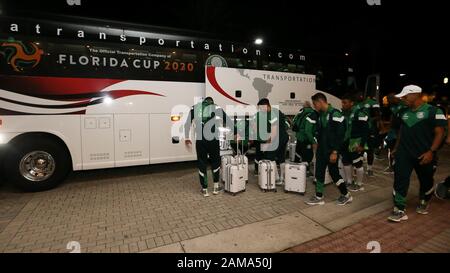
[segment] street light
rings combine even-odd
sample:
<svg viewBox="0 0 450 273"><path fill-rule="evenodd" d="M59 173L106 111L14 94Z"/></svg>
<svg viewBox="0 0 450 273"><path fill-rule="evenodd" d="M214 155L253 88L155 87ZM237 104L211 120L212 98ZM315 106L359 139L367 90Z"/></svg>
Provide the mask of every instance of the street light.
<svg viewBox="0 0 450 273"><path fill-rule="evenodd" d="M405 77L406 75L407 74L402 74L404 73L400 74L400 77Z"/></svg>
<svg viewBox="0 0 450 273"><path fill-rule="evenodd" d="M263 43L263 39L262 38L258 38L254 40L256 41L254 43L257 45L262 45Z"/></svg>
<svg viewBox="0 0 450 273"><path fill-rule="evenodd" d="M443 81L444 84L448 84L449 80L448 77L445 77Z"/></svg>

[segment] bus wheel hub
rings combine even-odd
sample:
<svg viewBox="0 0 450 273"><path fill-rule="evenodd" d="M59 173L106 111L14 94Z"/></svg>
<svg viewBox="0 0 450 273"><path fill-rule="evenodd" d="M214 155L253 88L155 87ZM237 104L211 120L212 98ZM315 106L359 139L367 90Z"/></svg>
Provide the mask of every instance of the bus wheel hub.
<svg viewBox="0 0 450 273"><path fill-rule="evenodd" d="M55 170L55 161L49 153L41 151L36 151L29 153L23 157L20 163L19 169L22 176L27 179L33 182L38 182L43 181L47 179L52 176Z"/></svg>

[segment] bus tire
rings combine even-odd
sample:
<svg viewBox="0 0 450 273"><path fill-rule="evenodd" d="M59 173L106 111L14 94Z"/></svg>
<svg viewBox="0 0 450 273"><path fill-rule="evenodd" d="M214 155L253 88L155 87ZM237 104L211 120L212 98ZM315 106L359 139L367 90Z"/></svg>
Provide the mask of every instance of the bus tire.
<svg viewBox="0 0 450 273"><path fill-rule="evenodd" d="M18 188L26 192L38 192L52 189L59 185L66 177L71 169L71 161L69 153L64 145L52 138L39 136L35 138L25 138L18 142L12 143L7 162L5 162L5 174L9 181Z"/></svg>

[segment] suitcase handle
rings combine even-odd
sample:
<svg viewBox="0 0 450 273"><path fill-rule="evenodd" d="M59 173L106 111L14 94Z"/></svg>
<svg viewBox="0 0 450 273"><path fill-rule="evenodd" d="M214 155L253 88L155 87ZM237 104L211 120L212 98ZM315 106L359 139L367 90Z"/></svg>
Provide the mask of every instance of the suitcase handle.
<svg viewBox="0 0 450 273"><path fill-rule="evenodd" d="M237 153L236 157L238 162L237 161L238 165L238 169L239 168L240 162L240 157L239 144L239 140L237 139L236 143L237 147L236 145L236 152L237 150L236 155Z"/></svg>
<svg viewBox="0 0 450 273"><path fill-rule="evenodd" d="M237 145L236 149L237 151L238 167L239 165L244 168L245 164L245 154L243 154L243 143L241 147L242 149L242 155L239 149L239 140L237 140Z"/></svg>
<svg viewBox="0 0 450 273"><path fill-rule="evenodd" d="M295 153L295 157L296 155L300 160L301 163L303 160L303 158L297 153Z"/></svg>

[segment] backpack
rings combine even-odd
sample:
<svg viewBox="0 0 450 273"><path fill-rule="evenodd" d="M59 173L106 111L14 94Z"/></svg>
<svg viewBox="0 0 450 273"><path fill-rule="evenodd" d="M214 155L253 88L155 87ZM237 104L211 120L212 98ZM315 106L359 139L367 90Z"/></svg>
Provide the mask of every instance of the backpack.
<svg viewBox="0 0 450 273"><path fill-rule="evenodd" d="M300 124L302 124L304 119L305 119L308 113L307 113L304 108L301 113L297 114L297 117L299 117L295 119L295 123L294 121L293 124L292 130L295 132L299 132L302 128L300 128Z"/></svg>

